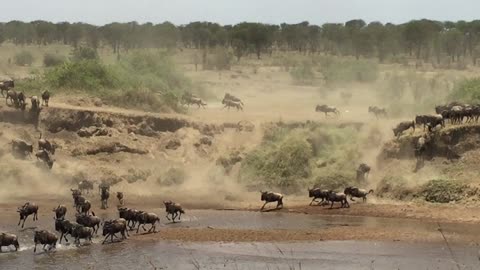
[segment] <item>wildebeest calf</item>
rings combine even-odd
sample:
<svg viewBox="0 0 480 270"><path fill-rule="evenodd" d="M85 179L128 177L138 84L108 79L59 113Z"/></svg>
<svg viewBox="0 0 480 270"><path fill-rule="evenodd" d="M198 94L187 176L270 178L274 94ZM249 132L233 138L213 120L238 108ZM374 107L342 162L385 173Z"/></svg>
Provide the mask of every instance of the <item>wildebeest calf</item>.
<svg viewBox="0 0 480 270"><path fill-rule="evenodd" d="M268 191L264 192L262 190L261 195L261 201L266 201L260 210L262 211L266 205L267 204L273 202L277 202L277 209L281 207L283 208L283 195L279 193L269 192Z"/></svg>
<svg viewBox="0 0 480 270"><path fill-rule="evenodd" d="M56 246L58 239L56 235L46 230L42 230L38 231L35 231L34 236L34 241L35 245L34 249L34 253L36 252L36 248L38 244L42 244L44 250L47 245L50 245L49 250L56 247Z"/></svg>
<svg viewBox="0 0 480 270"><path fill-rule="evenodd" d="M170 220L169 215L170 214L174 223L177 216L180 221L181 215L185 213L181 205L177 203L175 203L171 201L164 201L164 203L166 210L167 214L166 217L169 221Z"/></svg>
<svg viewBox="0 0 480 270"><path fill-rule="evenodd" d="M22 220L23 220L22 227L23 229L24 227L25 222L29 215L33 214L33 221L38 220L38 212L39 206L34 203L27 202L27 203L17 209L18 214L19 212L20 218L19 222L17 226L19 226Z"/></svg>
<svg viewBox="0 0 480 270"><path fill-rule="evenodd" d="M2 252L1 248L4 246L8 247L8 246L12 245L14 246L16 251L20 248L17 236L13 234L3 233L1 233L0 236L0 253Z"/></svg>

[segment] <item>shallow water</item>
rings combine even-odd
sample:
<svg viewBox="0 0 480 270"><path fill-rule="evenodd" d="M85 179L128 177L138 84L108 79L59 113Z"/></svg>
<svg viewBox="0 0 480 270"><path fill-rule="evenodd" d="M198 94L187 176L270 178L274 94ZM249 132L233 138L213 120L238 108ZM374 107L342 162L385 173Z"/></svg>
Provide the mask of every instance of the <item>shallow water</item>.
<svg viewBox="0 0 480 270"><path fill-rule="evenodd" d="M41 251L41 246L36 247L38 254L33 254L33 233L35 228L54 230L54 221L52 217L42 216L39 221L34 222L29 219L24 230L19 230L16 225L18 220L9 219L0 221L0 230L18 234L21 246L20 252L7 252L6 247L0 257L0 269L156 269L241 269L318 269L318 265L328 265L327 269L373 269L400 269L458 269L455 260L464 269L480 269L477 246L459 244L452 246L454 257L445 244L422 245L391 242L334 241L307 243L187 243L137 239L133 236L125 241L105 245L101 245L102 237L96 237L92 243L79 247L64 244L58 245L56 251L45 253ZM192 210L182 217L182 223L171 224L164 217L159 230L165 227L241 229L304 229L340 226L355 226L376 228L409 229L413 232L428 231L437 231L439 224L423 222L417 220L363 217L310 215L279 212L266 213L243 211ZM472 224L440 224L443 232L466 236L474 242L480 239L480 227ZM107 219L116 217L103 213L99 217ZM152 209L153 212L162 213L161 209Z"/></svg>

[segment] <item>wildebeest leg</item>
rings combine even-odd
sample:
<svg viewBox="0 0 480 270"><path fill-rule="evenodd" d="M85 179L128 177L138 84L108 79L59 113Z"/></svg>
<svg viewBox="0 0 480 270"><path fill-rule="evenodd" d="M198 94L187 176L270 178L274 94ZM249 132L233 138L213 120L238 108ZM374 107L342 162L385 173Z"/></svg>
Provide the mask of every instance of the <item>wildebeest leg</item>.
<svg viewBox="0 0 480 270"><path fill-rule="evenodd" d="M265 202L261 209L259 210L262 211L268 202Z"/></svg>
<svg viewBox="0 0 480 270"><path fill-rule="evenodd" d="M171 214L169 213L168 212L166 216L167 220L171 221L170 220L169 215ZM173 218L173 213L172 216Z"/></svg>
<svg viewBox="0 0 480 270"><path fill-rule="evenodd" d="M180 211L178 218L179 222L180 221L182 213Z"/></svg>
<svg viewBox="0 0 480 270"><path fill-rule="evenodd" d="M314 198L309 205L311 206L313 203L317 198Z"/></svg>
<svg viewBox="0 0 480 270"><path fill-rule="evenodd" d="M366 202L367 199L365 195L363 198L363 202Z"/></svg>
<svg viewBox="0 0 480 270"><path fill-rule="evenodd" d="M107 234L107 235L102 243L103 244L104 244L110 235L111 234ZM112 240L113 242L113 239Z"/></svg>
<svg viewBox="0 0 480 270"><path fill-rule="evenodd" d="M333 202L332 200L330 209L332 209L334 204L334 200Z"/></svg>
<svg viewBox="0 0 480 270"><path fill-rule="evenodd" d="M64 233L62 232L61 231L61 235L59 243L61 244L62 238L64 237ZM65 237L65 239L66 239L66 238Z"/></svg>
<svg viewBox="0 0 480 270"><path fill-rule="evenodd" d="M351 207L350 206L348 202L349 201L345 199L345 203L347 208Z"/></svg>
<svg viewBox="0 0 480 270"><path fill-rule="evenodd" d="M36 218L34 219L38 221L38 213L36 211L34 217Z"/></svg>
<svg viewBox="0 0 480 270"><path fill-rule="evenodd" d="M139 231L140 226L141 224L139 222L136 233L140 232Z"/></svg>
<svg viewBox="0 0 480 270"><path fill-rule="evenodd" d="M173 221L175 221L176 217L177 218L179 214L178 212L174 212L174 214L172 214Z"/></svg>
<svg viewBox="0 0 480 270"><path fill-rule="evenodd" d="M20 218L18 223L17 225L18 227L21 223L22 219Z"/></svg>
<svg viewBox="0 0 480 270"><path fill-rule="evenodd" d="M35 241L34 252L35 253L36 252L37 244Z"/></svg>
<svg viewBox="0 0 480 270"><path fill-rule="evenodd" d="M23 221L22 226L23 229L24 227L25 222L28 217L29 216L26 216Z"/></svg>

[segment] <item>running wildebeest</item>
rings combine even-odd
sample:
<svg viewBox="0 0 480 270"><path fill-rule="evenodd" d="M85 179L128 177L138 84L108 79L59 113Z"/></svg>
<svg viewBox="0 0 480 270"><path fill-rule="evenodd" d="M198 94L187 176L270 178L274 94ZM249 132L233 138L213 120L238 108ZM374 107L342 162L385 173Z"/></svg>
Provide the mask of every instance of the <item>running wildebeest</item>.
<svg viewBox="0 0 480 270"><path fill-rule="evenodd" d="M321 205L324 201L328 201L328 190L322 190L319 188L315 188L313 189L308 189L310 199L311 198L313 198L310 204L309 203L310 207L313 203L314 202L318 202L315 200L319 199L323 199L317 204Z"/></svg>
<svg viewBox="0 0 480 270"><path fill-rule="evenodd" d="M94 184L93 181L85 180L83 180L78 183L78 190L80 190L82 192L86 192L88 195L91 190L92 192L94 188Z"/></svg>
<svg viewBox="0 0 480 270"><path fill-rule="evenodd" d="M40 102L38 97L37 96L34 96L30 97L31 102L31 106L32 110L37 111L40 109Z"/></svg>
<svg viewBox="0 0 480 270"><path fill-rule="evenodd" d="M54 158L53 160L49 152L45 150L39 150L41 151L37 151L35 155L37 159L38 160L42 161L45 165L46 164L49 169L53 169L52 168L54 164Z"/></svg>
<svg viewBox="0 0 480 270"><path fill-rule="evenodd" d="M38 231L35 231L34 236L34 244L35 242L34 252L35 254L38 243L43 245L43 250L47 251L46 250L45 248L48 244L50 246L49 247L48 251L52 249L52 248L56 248L56 246L58 239L56 235L46 230L42 230Z"/></svg>
<svg viewBox="0 0 480 270"><path fill-rule="evenodd" d="M119 205L122 206L124 205L124 196L123 192L117 192L117 196L116 196L119 202Z"/></svg>
<svg viewBox="0 0 480 270"><path fill-rule="evenodd" d="M33 145L26 142L26 141L19 139L15 139L11 141L12 149L12 153L20 155L23 158L32 154L33 152Z"/></svg>
<svg viewBox="0 0 480 270"><path fill-rule="evenodd" d="M362 198L364 203L367 199L367 195L374 192L372 188L368 191L364 189L360 189L355 187L348 187L344 190L344 194L348 196L350 196L350 200L352 201L356 201L352 198Z"/></svg>
<svg viewBox="0 0 480 270"><path fill-rule="evenodd" d="M127 237L128 232L126 223L127 223L125 219L122 218L114 220L106 221L105 222L103 226L103 230L102 235L106 237L102 243L103 244L107 241L108 237L111 237L111 242L113 242L113 238L114 236L118 238L115 234L117 233L121 233L123 239L126 239Z"/></svg>
<svg viewBox="0 0 480 270"><path fill-rule="evenodd" d="M101 190L101 209L107 209L108 207L108 200L110 195L109 192L109 187L102 187Z"/></svg>
<svg viewBox="0 0 480 270"><path fill-rule="evenodd" d="M236 111L242 110L243 112L243 107L241 103L240 102L236 102L228 99L223 99L222 102L222 104L225 106L221 109L227 108L229 110L231 108L235 108L238 110Z"/></svg>
<svg viewBox="0 0 480 270"><path fill-rule="evenodd" d="M337 202L341 202L341 207L339 208L348 208L350 207L348 202L347 199L346 194L342 193L337 193L331 190L328 193L328 199L331 203L331 207L329 208L333 208L334 203Z"/></svg>
<svg viewBox="0 0 480 270"><path fill-rule="evenodd" d="M91 244L94 231L91 227L88 227L78 224L73 227L71 235L75 238L74 242L78 245L80 245L80 239L84 239L89 241Z"/></svg>
<svg viewBox="0 0 480 270"><path fill-rule="evenodd" d="M136 226L137 215L141 212L135 209L125 208L118 208L119 214L119 218L122 218L126 220L127 221L127 225L131 230Z"/></svg>
<svg viewBox="0 0 480 270"><path fill-rule="evenodd" d="M80 206L80 213L87 215L91 208L91 203L87 200L85 200Z"/></svg>
<svg viewBox="0 0 480 270"><path fill-rule="evenodd" d="M224 97L224 100L230 100L237 103L242 104L240 105L244 106L244 103L241 101L242 100L228 93L226 93Z"/></svg>
<svg viewBox="0 0 480 270"><path fill-rule="evenodd" d="M92 210L92 215L87 215L78 213L74 216L76 216L76 221L77 223L90 228L94 229L94 233L96 234L100 226L101 220L99 217L95 216L95 214Z"/></svg>
<svg viewBox="0 0 480 270"><path fill-rule="evenodd" d="M167 219L170 220L169 215L171 215L172 219L171 219L175 224L175 220L177 217L178 215L178 220L182 219L181 218L181 215L185 213L181 205L177 203L175 203L171 201L164 201L164 203L166 210L167 215L166 216Z"/></svg>
<svg viewBox="0 0 480 270"><path fill-rule="evenodd" d="M141 211L140 211L137 216L136 222L137 221L138 222L137 233L139 232L140 225L142 225L142 229L145 231L146 231L145 226L144 228L145 224L151 224L151 228L147 231L150 232L153 230L154 233L156 233L156 227L155 223L160 222L159 216L154 213L149 213Z"/></svg>
<svg viewBox="0 0 480 270"><path fill-rule="evenodd" d="M55 218L60 219L65 217L67 212L67 210L66 206L62 205L58 205L57 207L53 209L53 212L55 212Z"/></svg>
<svg viewBox="0 0 480 270"><path fill-rule="evenodd" d="M415 122L413 121L406 121L399 123L396 127L392 129L394 134L397 138L399 138L403 132L411 128L412 128L414 133L415 129Z"/></svg>
<svg viewBox="0 0 480 270"><path fill-rule="evenodd" d="M74 202L73 206L75 207L78 212L80 207L80 206L85 200L86 199L82 196L82 192L80 190L76 189L71 189L72 193L72 197L74 201Z"/></svg>
<svg viewBox="0 0 480 270"><path fill-rule="evenodd" d="M371 169L367 164L363 163L361 163L357 169L356 172L356 180L359 181L365 181L368 177L369 173Z"/></svg>
<svg viewBox="0 0 480 270"><path fill-rule="evenodd" d="M68 242L67 235L72 235L73 230L76 225L78 225L79 224L70 221L63 218L56 218L55 221L55 231L61 233L60 239L59 241L60 245L63 238L67 242Z"/></svg>
<svg viewBox="0 0 480 270"><path fill-rule="evenodd" d="M48 90L45 90L42 94L41 96L42 100L42 105L48 107L49 105L50 94Z"/></svg>
<svg viewBox="0 0 480 270"><path fill-rule="evenodd" d="M22 228L24 228L25 220L29 217L28 216L33 214L33 219L34 221L38 220L38 212L39 206L34 203L26 202L22 207L18 207L17 212L18 212L20 217L19 222L17 226L19 226L23 219Z"/></svg>
<svg viewBox="0 0 480 270"><path fill-rule="evenodd" d="M199 109L201 107L205 109L205 107L207 104L201 99L197 97L185 97L187 98L183 99L183 104L188 105L186 106L197 105Z"/></svg>
<svg viewBox="0 0 480 270"><path fill-rule="evenodd" d="M260 210L261 212L267 204L273 202L277 202L277 206L276 209L283 208L283 195L279 193L270 192L266 191L265 192L261 191L261 201L266 201Z"/></svg>
<svg viewBox="0 0 480 270"><path fill-rule="evenodd" d="M40 136L38 142L38 146L39 150L44 150L49 152L50 154L55 155L55 152L57 147L55 143L51 143L49 140L45 139L42 138L42 134L40 131Z"/></svg>
<svg viewBox="0 0 480 270"><path fill-rule="evenodd" d="M2 251L2 247L8 247L12 245L15 247L15 251L19 251L18 250L20 247L17 236L13 234L5 233L0 233L0 254Z"/></svg>
<svg viewBox="0 0 480 270"><path fill-rule="evenodd" d="M4 92L8 92L12 87L13 89L15 85L13 80L5 80L1 82L0 83L0 89L2 96L5 96Z"/></svg>
<svg viewBox="0 0 480 270"><path fill-rule="evenodd" d="M371 113L373 113L378 120L379 116L383 117L387 117L387 113L385 108L380 108L376 106L369 106L368 108L368 112Z"/></svg>
<svg viewBox="0 0 480 270"><path fill-rule="evenodd" d="M329 113L332 113L338 116L340 113L335 107L326 105L317 105L315 109L316 112L321 112L325 113L325 117L327 117Z"/></svg>

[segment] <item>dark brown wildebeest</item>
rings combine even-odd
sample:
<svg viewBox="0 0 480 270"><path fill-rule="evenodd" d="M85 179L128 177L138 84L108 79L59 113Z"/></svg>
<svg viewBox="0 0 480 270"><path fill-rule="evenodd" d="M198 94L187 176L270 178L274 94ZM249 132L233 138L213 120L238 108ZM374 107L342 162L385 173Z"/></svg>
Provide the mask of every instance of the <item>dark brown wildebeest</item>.
<svg viewBox="0 0 480 270"><path fill-rule="evenodd" d="M371 169L367 164L363 163L361 163L357 169L356 172L356 180L359 181L365 181L368 177L369 173Z"/></svg>
<svg viewBox="0 0 480 270"><path fill-rule="evenodd" d="M12 80L5 80L1 82L0 83L0 89L2 96L5 96L4 92L8 92L10 89L15 87L14 81Z"/></svg>
<svg viewBox="0 0 480 270"><path fill-rule="evenodd" d="M138 234L139 230L141 224L144 231L146 231L145 227L145 224L151 224L151 228L147 231L150 232L153 230L154 233L156 233L156 223L161 221L160 220L159 217L154 213L149 213L141 211L140 211L137 216L137 218L136 220L138 224L137 231L136 231Z"/></svg>
<svg viewBox="0 0 480 270"><path fill-rule="evenodd" d="M41 151L37 151L37 152L35 155L37 159L45 163L49 169L53 169L52 168L54 164L54 158L53 160L49 152L45 150L39 150Z"/></svg>
<svg viewBox="0 0 480 270"><path fill-rule="evenodd" d="M127 221L127 225L131 230L135 227L137 218L137 215L141 212L135 209L125 208L118 208L119 213L119 217L124 219Z"/></svg>
<svg viewBox="0 0 480 270"><path fill-rule="evenodd" d="M413 121L406 121L399 123L396 127L392 129L394 134L397 138L399 138L403 132L411 128L412 128L414 133L415 129L415 122Z"/></svg>
<svg viewBox="0 0 480 270"><path fill-rule="evenodd" d="M102 243L103 244L107 241L108 237L111 237L111 242L113 242L113 237L115 236L116 237L115 233L121 233L123 239L126 239L128 234L127 225L126 226L127 223L125 219L122 218L114 220L106 221L105 222L103 227L103 231L102 235L106 237Z"/></svg>
<svg viewBox="0 0 480 270"><path fill-rule="evenodd" d="M7 91L6 100L6 105L8 105L8 100L12 101L11 102L11 105L16 105L14 106L19 107L18 96L17 92L13 90L9 90Z"/></svg>
<svg viewBox="0 0 480 270"><path fill-rule="evenodd" d="M42 105L48 107L49 105L50 94L48 90L45 90L42 94L41 96L42 100Z"/></svg>
<svg viewBox="0 0 480 270"><path fill-rule="evenodd" d="M261 212L267 204L273 202L277 202L277 206L276 209L283 208L283 195L279 193L270 192L266 191L265 192L261 191L261 201L266 201L260 210Z"/></svg>
<svg viewBox="0 0 480 270"><path fill-rule="evenodd" d="M48 244L50 246L49 247L48 251L54 248L56 248L56 246L58 239L56 235L46 230L42 230L38 231L35 231L34 236L34 244L35 242L34 252L35 254L38 243L43 245L43 250L47 251L46 250L45 248Z"/></svg>
<svg viewBox="0 0 480 270"><path fill-rule="evenodd" d="M79 224L70 221L63 218L56 218L55 221L55 231L59 232L61 234L59 242L61 244L62 239L65 239L66 242L68 242L68 240L66 236L70 234L71 236L75 226Z"/></svg>
<svg viewBox="0 0 480 270"><path fill-rule="evenodd" d="M109 187L102 187L101 190L101 209L107 209L108 207L108 200L110 195L109 192Z"/></svg>
<svg viewBox="0 0 480 270"><path fill-rule="evenodd" d="M222 102L222 104L225 106L221 109L227 108L229 110L231 108L236 108L238 112L240 110L244 111L243 110L243 107L241 103L226 99L223 99Z"/></svg>
<svg viewBox="0 0 480 270"><path fill-rule="evenodd" d="M80 206L80 210L79 212L83 214L88 215L89 212L91 208L91 203L87 200L85 200Z"/></svg>
<svg viewBox="0 0 480 270"><path fill-rule="evenodd" d="M234 102L239 103L243 106L244 106L244 103L241 101L242 100L228 93L226 93L224 97L224 100L230 100Z"/></svg>
<svg viewBox="0 0 480 270"><path fill-rule="evenodd" d="M83 180L78 183L78 190L80 190L82 192L86 192L88 195L90 191L93 191L94 187L94 182L92 181L87 180Z"/></svg>
<svg viewBox="0 0 480 270"><path fill-rule="evenodd" d="M55 155L55 152L57 147L55 143L51 143L49 140L42 138L42 133L40 133L40 136L38 142L38 146L39 150L44 150L49 152L50 154Z"/></svg>
<svg viewBox="0 0 480 270"><path fill-rule="evenodd" d="M380 108L376 106L369 106L368 108L368 112L371 113L373 113L378 120L379 116L381 117L387 117L387 113L385 108Z"/></svg>
<svg viewBox="0 0 480 270"><path fill-rule="evenodd" d="M13 234L4 233L0 233L0 253L2 252L1 248L5 246L6 247L8 247L12 245L15 247L15 251L18 251L19 247L20 248L17 236Z"/></svg>
<svg viewBox="0 0 480 270"><path fill-rule="evenodd" d="M353 197L358 198L362 198L364 203L367 199L367 195L374 192L372 188L368 191L364 189L360 189L355 187L348 187L344 190L344 194L348 196L350 196L350 200L352 201L356 201L353 198Z"/></svg>
<svg viewBox="0 0 480 270"><path fill-rule="evenodd" d="M94 229L95 234L96 234L100 226L101 220L99 217L95 216L95 214L92 210L92 215L88 215L82 214L77 213L75 216L76 216L76 221L77 223L90 228Z"/></svg>
<svg viewBox="0 0 480 270"><path fill-rule="evenodd" d="M38 97L36 96L32 96L31 98L30 96L31 104L31 109L35 111L39 111L40 109L40 102Z"/></svg>
<svg viewBox="0 0 480 270"><path fill-rule="evenodd" d="M171 219L175 224L175 220L177 217L178 215L178 220L182 219L181 218L181 215L185 213L185 212L180 204L172 202L173 201L164 201L164 203L166 210L167 215L166 216L167 219L170 220L169 215L171 215L172 219Z"/></svg>
<svg viewBox="0 0 480 270"><path fill-rule="evenodd" d="M117 192L117 196L116 196L119 202L119 205L122 206L124 205L124 196L123 192Z"/></svg>
<svg viewBox="0 0 480 270"><path fill-rule="evenodd" d="M338 109L332 106L322 105L317 105L315 109L316 112L321 112L325 113L325 117L327 117L329 113L332 113L336 115L336 116L340 115L340 113Z"/></svg>
<svg viewBox="0 0 480 270"><path fill-rule="evenodd" d="M346 194L342 193L337 193L331 190L328 193L328 199L331 203L331 207L329 208L333 208L334 203L337 202L341 202L341 207L339 208L348 208L350 207L348 202Z"/></svg>
<svg viewBox="0 0 480 270"><path fill-rule="evenodd" d="M73 229L71 235L75 238L74 242L78 245L80 245L80 239L84 239L89 241L91 244L94 231L92 228L78 224L73 227Z"/></svg>
<svg viewBox="0 0 480 270"><path fill-rule="evenodd" d="M310 204L308 205L312 205L313 203L314 202L318 202L315 200L319 199L323 199L317 204L322 205L322 204L324 201L328 201L328 190L323 190L319 188L315 188L313 189L308 189L310 199L311 198L313 198Z"/></svg>
<svg viewBox="0 0 480 270"><path fill-rule="evenodd" d="M23 219L22 228L24 228L25 220L29 217L28 216L33 214L33 219L34 221L38 220L38 212L39 206L34 203L26 202L22 207L18 207L17 212L18 212L20 217L19 222L17 226L19 226Z"/></svg>
<svg viewBox="0 0 480 270"><path fill-rule="evenodd" d="M189 106L193 105L197 105L199 109L201 107L205 109L206 103L202 101L203 100L197 97L187 97L182 100L185 105Z"/></svg>
<svg viewBox="0 0 480 270"><path fill-rule="evenodd" d="M65 205L58 205L57 207L53 209L53 212L55 212L55 217L56 219L60 219L65 217L67 212L67 209Z"/></svg>
<svg viewBox="0 0 480 270"><path fill-rule="evenodd" d="M441 125L443 128L445 125L444 120L442 115L438 114L439 115L418 115L415 117L415 121L416 125L423 125L423 129L425 132L425 129L427 126L428 125L433 128L434 128L438 125Z"/></svg>

